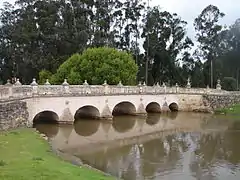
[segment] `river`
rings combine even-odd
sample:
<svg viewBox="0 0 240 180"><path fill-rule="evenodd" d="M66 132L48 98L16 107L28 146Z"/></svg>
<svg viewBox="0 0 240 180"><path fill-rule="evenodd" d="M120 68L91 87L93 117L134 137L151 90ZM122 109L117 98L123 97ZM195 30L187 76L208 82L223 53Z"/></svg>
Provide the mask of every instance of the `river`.
<svg viewBox="0 0 240 180"><path fill-rule="evenodd" d="M37 129L48 136L53 147L79 158L85 163L119 178L127 180L145 180L145 179L158 180L240 180L240 121L235 118L230 118L226 116L218 116L206 114L188 113L171 113L166 115L154 114L146 116L129 116L115 117L113 121L87 120L79 120L73 125L62 125L40 124L36 126Z"/></svg>

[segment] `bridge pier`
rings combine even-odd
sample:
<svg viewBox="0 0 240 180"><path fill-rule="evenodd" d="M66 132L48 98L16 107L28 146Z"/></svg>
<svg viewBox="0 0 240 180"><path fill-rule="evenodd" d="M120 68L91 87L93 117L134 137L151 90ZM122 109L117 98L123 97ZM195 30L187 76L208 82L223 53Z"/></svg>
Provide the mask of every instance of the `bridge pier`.
<svg viewBox="0 0 240 180"><path fill-rule="evenodd" d="M104 107L100 117L102 119L112 119L113 117L113 116L108 104L106 104L105 107Z"/></svg>
<svg viewBox="0 0 240 180"><path fill-rule="evenodd" d="M140 114L139 115L143 114L147 114L147 112L142 102L138 107L137 110L136 114Z"/></svg>
<svg viewBox="0 0 240 180"><path fill-rule="evenodd" d="M74 121L74 117L69 108L65 108L67 109L64 109L63 113L59 118L59 123L62 124L72 124Z"/></svg>

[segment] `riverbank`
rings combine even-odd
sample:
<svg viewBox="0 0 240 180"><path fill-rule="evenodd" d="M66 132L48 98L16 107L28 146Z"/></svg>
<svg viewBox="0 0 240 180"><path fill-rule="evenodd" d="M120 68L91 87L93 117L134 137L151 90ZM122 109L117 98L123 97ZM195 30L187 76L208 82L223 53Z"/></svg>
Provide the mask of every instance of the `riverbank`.
<svg viewBox="0 0 240 180"><path fill-rule="evenodd" d="M43 139L35 130L31 129L24 129L12 130L8 132L0 132L0 179L5 180L11 180L15 179L22 180L30 180L34 179L49 180L53 179L64 180L68 179L75 180L95 180L109 180L113 178L88 168L84 167L80 167L69 163L64 161L59 157L52 152L48 142Z"/></svg>
<svg viewBox="0 0 240 180"><path fill-rule="evenodd" d="M233 115L240 115L240 104L239 104L226 108L216 109L215 112L217 114Z"/></svg>

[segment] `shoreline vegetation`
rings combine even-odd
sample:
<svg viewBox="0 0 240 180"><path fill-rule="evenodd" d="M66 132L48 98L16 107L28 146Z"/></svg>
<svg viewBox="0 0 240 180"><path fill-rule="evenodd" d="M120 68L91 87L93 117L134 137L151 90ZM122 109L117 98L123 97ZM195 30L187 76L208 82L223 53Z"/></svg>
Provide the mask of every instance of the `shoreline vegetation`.
<svg viewBox="0 0 240 180"><path fill-rule="evenodd" d="M217 109L214 111L216 114L229 115L238 115L239 117L240 113L240 104L238 104L225 108L221 108Z"/></svg>
<svg viewBox="0 0 240 180"><path fill-rule="evenodd" d="M75 180L110 180L115 178L110 176L109 176L98 171L84 166L78 166L65 161L60 157L55 154L52 150L48 142L42 138L40 134L31 128L24 128L20 129L12 130L4 132L0 132L0 180L30 180L34 179L49 180L53 179L64 180L68 179Z"/></svg>

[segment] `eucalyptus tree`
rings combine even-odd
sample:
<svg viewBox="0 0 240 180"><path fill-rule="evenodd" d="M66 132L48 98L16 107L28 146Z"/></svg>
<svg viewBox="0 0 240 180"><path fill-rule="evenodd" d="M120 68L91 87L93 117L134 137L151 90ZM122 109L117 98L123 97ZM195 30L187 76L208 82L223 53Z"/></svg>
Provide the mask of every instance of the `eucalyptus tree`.
<svg viewBox="0 0 240 180"><path fill-rule="evenodd" d="M13 39L17 34L15 33L16 29L15 25L18 21L17 17L17 13L14 9L14 5L13 7L10 3L4 3L4 5L2 9L0 9L0 22L1 20L0 27L0 73L1 77L0 80L5 82L7 78L15 76L18 70L17 62L18 64L16 57L20 54L16 52L17 47L19 46L15 43L15 39Z"/></svg>
<svg viewBox="0 0 240 180"><path fill-rule="evenodd" d="M198 43L199 41L199 45L198 47L200 51L200 55L198 56L201 56L204 61L205 59L207 64L206 64L209 69L210 78L207 78L210 84L212 88L214 79L213 74L214 74L213 67L213 62L218 56L220 52L219 49L219 45L221 41L220 35L222 31L223 27L217 22L225 15L217 8L219 7L212 5L210 5L203 9L203 10L199 16L195 19L194 24L196 32L197 32L196 36ZM215 79L216 81L216 76Z"/></svg>
<svg viewBox="0 0 240 180"><path fill-rule="evenodd" d="M231 25L224 33L222 37L224 39L222 39L224 47L224 53L218 58L218 62L222 65L220 70L222 73L222 78L227 77L229 77L229 78L225 78L225 81L226 81L230 78L231 77L236 79L235 89L233 88L231 88L235 90L239 88L240 65L240 19L237 19L234 24ZM226 83L228 82L225 82L225 85Z"/></svg>
<svg viewBox="0 0 240 180"><path fill-rule="evenodd" d="M173 83L175 77L179 77L179 71L177 67L177 64L179 60L178 56L180 55L183 50L190 48L193 44L191 40L186 36L186 32L185 27L187 23L180 18L176 13L172 14L166 11L161 11L157 5L149 10L147 15L144 19L144 24L142 36L145 40L143 45L145 52L149 51L149 56L150 60L149 64L151 68L150 75L153 79L153 83L165 81L170 81ZM149 44L147 39L149 32Z"/></svg>

